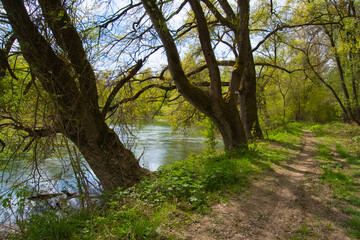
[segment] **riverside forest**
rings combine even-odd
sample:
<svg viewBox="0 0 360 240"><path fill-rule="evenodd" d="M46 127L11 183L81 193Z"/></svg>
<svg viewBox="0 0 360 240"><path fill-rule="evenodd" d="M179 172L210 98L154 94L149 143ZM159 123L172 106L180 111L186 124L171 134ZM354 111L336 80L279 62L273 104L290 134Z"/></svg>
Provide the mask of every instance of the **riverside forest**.
<svg viewBox="0 0 360 240"><path fill-rule="evenodd" d="M360 239L360 0L49 0L0 0L0 161L1 177L0 200L0 239L277 239Z"/></svg>

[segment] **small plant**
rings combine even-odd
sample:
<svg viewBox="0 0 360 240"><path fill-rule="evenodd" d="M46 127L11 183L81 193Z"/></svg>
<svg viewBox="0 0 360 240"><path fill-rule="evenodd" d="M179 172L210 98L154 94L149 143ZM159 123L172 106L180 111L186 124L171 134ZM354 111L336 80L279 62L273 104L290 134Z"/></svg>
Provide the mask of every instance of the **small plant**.
<svg viewBox="0 0 360 240"><path fill-rule="evenodd" d="M333 169L326 169L322 175L321 174L321 179L335 186L350 186L353 184L353 180L347 175L341 172L337 172L332 170Z"/></svg>
<svg viewBox="0 0 360 240"><path fill-rule="evenodd" d="M308 239L308 237L313 235L314 234L312 229L304 221L301 225L301 227L297 230L295 232L291 237L291 238L289 239L294 240Z"/></svg>
<svg viewBox="0 0 360 240"><path fill-rule="evenodd" d="M216 136L216 129L215 125L209 118L205 118L203 121L202 125L205 127L205 130L201 131L202 134L206 140L203 142L207 144L207 148L205 150L205 154L214 154L216 150L217 149L215 149L218 142Z"/></svg>
<svg viewBox="0 0 360 240"><path fill-rule="evenodd" d="M55 240L70 239L74 233L81 231L81 230L85 223L90 217L90 213L85 211L80 211L74 213L70 215L59 215L54 212L46 212L40 215L33 215L26 221L20 222L20 228L27 230L23 233L19 233L9 236L13 239L27 239L31 240L44 239Z"/></svg>
<svg viewBox="0 0 360 240"><path fill-rule="evenodd" d="M324 135L325 133L323 129L322 125L318 124L314 124L316 125L313 125L310 127L309 128L310 131L314 132L316 137L319 137Z"/></svg>

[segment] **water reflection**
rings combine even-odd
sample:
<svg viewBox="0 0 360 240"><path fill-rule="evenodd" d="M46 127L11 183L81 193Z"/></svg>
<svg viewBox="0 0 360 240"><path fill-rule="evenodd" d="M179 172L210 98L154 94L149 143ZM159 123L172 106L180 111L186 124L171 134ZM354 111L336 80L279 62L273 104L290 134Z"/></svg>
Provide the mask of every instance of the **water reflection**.
<svg viewBox="0 0 360 240"><path fill-rule="evenodd" d="M9 193L13 209L11 210L0 207L0 222L10 221L14 220L13 213L17 211L17 202L29 196L29 194L21 196L15 194L7 191L8 189L16 184L22 189L26 188L31 192L60 193L63 189L72 192L78 192L78 183L71 165L70 156L64 146L58 154L50 156L39 162L36 168L32 162L32 156L23 154L16 159L10 161L8 167L1 172L2 176L0 196L5 196ZM113 126L114 131L118 133L125 145L131 149L140 160L140 165L152 171L158 170L159 166L166 165L185 159L191 152L199 154L205 149L206 145L199 129L195 128L191 129L175 131L166 123L156 122L157 123L141 124L130 126L132 134L124 134L121 126ZM85 171L85 176L92 185L96 185L96 179L91 171ZM25 210L30 214L35 208L35 203L30 201ZM89 169L83 159L78 159L83 170ZM221 140L216 149L223 150L223 145ZM7 159L0 159L6 163ZM94 190L93 186L88 186ZM76 156L79 154L71 154Z"/></svg>
<svg viewBox="0 0 360 240"><path fill-rule="evenodd" d="M166 165L185 159L191 152L198 154L202 152L206 146L199 129L195 128L184 130L173 131L169 124L159 122L154 123L140 124L131 126L131 134L125 134L122 130L121 126L113 126L114 131L118 133L123 142L135 153L136 157L140 159L140 165L152 171L158 170L159 166ZM64 189L71 191L77 190L77 183L71 165L70 157L67 151L63 149L61 153L50 156L38 163L38 165L35 169L30 155L23 154L22 156L10 161L6 169L2 171L2 179L1 186L2 190L7 189L15 183L25 182L26 180L31 179L30 184L35 184L35 180L41 178L40 189L56 190L60 191ZM92 182L96 182L91 171L85 176ZM216 149L223 150L223 145L221 140ZM87 166L83 159L78 159L80 160L84 170ZM0 159L6 163L7 159Z"/></svg>
<svg viewBox="0 0 360 240"><path fill-rule="evenodd" d="M134 152L137 158L140 158L140 165L152 171L156 170L161 166L170 164L184 159L191 153L201 154L206 147L204 142L206 139L202 137L200 130L197 128L173 131L171 127L168 124L160 122L151 123L133 126L132 130L135 134L133 136L129 135L122 136L120 133L122 128L118 126L113 127L114 131L118 133L124 142L127 142ZM221 141L217 145L217 150L223 150L223 145ZM137 143L134 150L131 143Z"/></svg>

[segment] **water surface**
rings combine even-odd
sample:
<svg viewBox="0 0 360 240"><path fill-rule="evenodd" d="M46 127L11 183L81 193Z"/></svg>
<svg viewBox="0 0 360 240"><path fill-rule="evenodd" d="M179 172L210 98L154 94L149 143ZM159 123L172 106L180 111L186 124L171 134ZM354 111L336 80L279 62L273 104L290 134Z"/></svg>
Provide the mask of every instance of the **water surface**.
<svg viewBox="0 0 360 240"><path fill-rule="evenodd" d="M159 166L171 164L177 161L184 160L191 153L199 154L203 152L206 147L205 140L207 140L203 137L199 128L184 129L175 131L173 131L172 127L165 123L159 122L150 123L137 125L133 129L135 136L129 136L121 137L125 143L130 139L136 143L135 149L132 149L134 152L137 158L140 158L140 165L143 167L153 171L157 170ZM221 140L217 145L217 150L221 151L224 148ZM116 126L114 128L115 132L120 133L120 127ZM130 143L130 148L132 148Z"/></svg>

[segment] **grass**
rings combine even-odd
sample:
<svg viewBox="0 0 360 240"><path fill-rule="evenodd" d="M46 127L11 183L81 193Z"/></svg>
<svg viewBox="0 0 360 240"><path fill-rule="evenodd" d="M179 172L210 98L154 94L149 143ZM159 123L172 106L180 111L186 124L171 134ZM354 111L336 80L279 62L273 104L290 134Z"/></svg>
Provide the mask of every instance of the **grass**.
<svg viewBox="0 0 360 240"><path fill-rule="evenodd" d="M316 133L316 135L321 142L318 146L318 152L316 156L319 161L320 166L323 168L323 172L320 178L323 182L329 185L332 190L335 200L332 204L340 208L342 212L350 216L351 220L348 224L348 231L350 236L356 239L360 239L360 211L356 209L360 208L360 200L359 196L360 188L359 178L360 164L360 143L359 145L360 128L352 125L336 123L338 124L315 125L310 128ZM334 158L335 154L340 158ZM344 162L340 160L344 158Z"/></svg>
<svg viewBox="0 0 360 240"><path fill-rule="evenodd" d="M308 224L304 222L300 225L302 226L294 232L290 237L290 240L299 240L308 239L310 239L308 238L315 234L314 233L310 226L308 226Z"/></svg>
<svg viewBox="0 0 360 240"><path fill-rule="evenodd" d="M301 128L305 125L297 123L293 123L295 124L290 124L275 129L270 133L269 138L270 141L278 143L282 147L294 150L301 150L301 138L303 134L302 130Z"/></svg>
<svg viewBox="0 0 360 240"><path fill-rule="evenodd" d="M193 223L192 216L206 213L213 203L225 200L229 197L242 191L247 188L252 177L255 173L271 170L271 164L292 159L293 154L301 150L302 125L296 124L288 124L288 126L273 130L269 136L270 141L254 142L249 151L237 151L227 152L217 155L192 155L187 159L162 168L143 180L135 186L127 189L120 189L108 196L94 209L87 209L83 212L71 214L61 214L50 212L40 215L33 215L28 221L21 223L22 229L27 231L15 233L12 239L150 239L177 238L171 234L178 229ZM309 236L307 227L305 224L294 237ZM274 144L279 147L273 148Z"/></svg>
<svg viewBox="0 0 360 240"><path fill-rule="evenodd" d="M192 155L187 159L162 168L158 171L153 173L151 177L144 179L136 186L126 189L120 189L113 193L103 204L98 206L98 210L91 213L60 216L53 212L48 212L41 215L34 215L19 225L27 231L16 233L12 239L117 239L160 239L162 234L175 226L190 223L188 215L206 212L212 202L222 200L231 194L238 193L248 186L250 176L261 169L260 164L261 160L257 159L260 153L248 151L233 151L214 156L208 156Z"/></svg>

